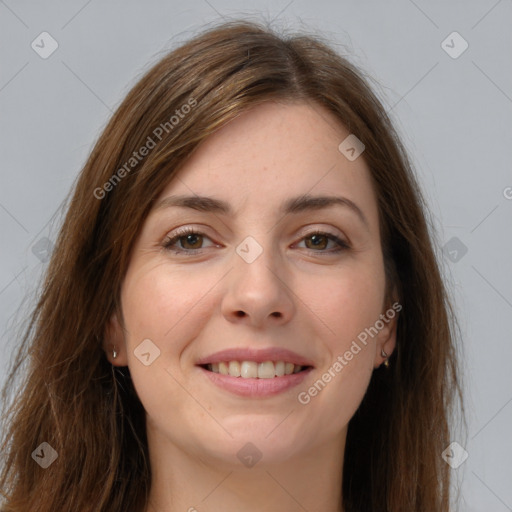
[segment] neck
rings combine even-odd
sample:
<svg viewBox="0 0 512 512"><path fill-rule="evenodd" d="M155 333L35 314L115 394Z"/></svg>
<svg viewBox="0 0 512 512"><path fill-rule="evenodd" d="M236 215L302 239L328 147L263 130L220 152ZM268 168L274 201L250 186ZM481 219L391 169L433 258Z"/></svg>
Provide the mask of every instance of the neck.
<svg viewBox="0 0 512 512"><path fill-rule="evenodd" d="M252 467L246 467L235 458L236 463L225 458L210 457L205 454L191 455L154 431L148 430L148 443L151 463L152 481L148 506L145 512L211 512L221 510L225 512L259 512L263 510L285 512L296 512L303 509L309 512L332 511L342 512L341 484L346 431L341 438L319 443L308 452L297 454L283 461L265 462L265 455Z"/></svg>

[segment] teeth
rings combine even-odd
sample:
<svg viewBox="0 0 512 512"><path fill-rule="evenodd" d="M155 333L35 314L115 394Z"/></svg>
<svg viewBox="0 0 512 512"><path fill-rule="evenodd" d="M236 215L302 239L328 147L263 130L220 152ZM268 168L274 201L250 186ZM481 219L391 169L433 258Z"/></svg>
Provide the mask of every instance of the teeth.
<svg viewBox="0 0 512 512"><path fill-rule="evenodd" d="M241 366L239 362L237 361L230 361L228 367L229 371L229 375L237 377L241 376Z"/></svg>
<svg viewBox="0 0 512 512"><path fill-rule="evenodd" d="M220 362L219 365L219 373L224 375L228 375L229 373L229 368L227 363L225 362Z"/></svg>
<svg viewBox="0 0 512 512"><path fill-rule="evenodd" d="M275 369L274 364L271 360L266 362L260 363L258 365L258 378L263 379L274 378L275 374Z"/></svg>
<svg viewBox="0 0 512 512"><path fill-rule="evenodd" d="M253 362L243 361L241 364L241 377L244 378L256 378L258 375L258 367L257 363Z"/></svg>
<svg viewBox="0 0 512 512"><path fill-rule="evenodd" d="M226 361L228 362L213 363L208 365L208 369L213 372L235 377L268 379L300 372L304 367L287 362L281 361L274 362L272 361L266 361L261 363L257 363L252 361Z"/></svg>

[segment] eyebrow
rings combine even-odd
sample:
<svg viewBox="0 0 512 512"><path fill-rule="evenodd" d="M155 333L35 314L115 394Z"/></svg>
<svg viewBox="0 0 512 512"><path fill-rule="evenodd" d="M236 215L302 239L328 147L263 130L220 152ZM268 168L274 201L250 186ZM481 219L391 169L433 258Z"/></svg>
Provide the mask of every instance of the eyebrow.
<svg viewBox="0 0 512 512"><path fill-rule="evenodd" d="M364 214L357 204L347 198L339 196L313 196L307 194L285 200L280 209L280 213L284 215L293 214L297 214L310 211L317 211L335 206L341 206L350 209L364 223L366 227L370 227L368 221ZM196 196L176 195L164 198L155 205L155 209L157 210L169 207L179 207L188 208L200 211L229 215L233 215L233 210L228 202L222 200L204 196Z"/></svg>

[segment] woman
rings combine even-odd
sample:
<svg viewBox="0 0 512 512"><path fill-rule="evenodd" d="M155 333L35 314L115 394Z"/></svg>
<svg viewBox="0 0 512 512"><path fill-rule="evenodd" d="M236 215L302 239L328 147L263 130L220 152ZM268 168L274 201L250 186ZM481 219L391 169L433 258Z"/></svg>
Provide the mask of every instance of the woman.
<svg viewBox="0 0 512 512"><path fill-rule="evenodd" d="M149 71L129 93L102 134L79 177L49 268L44 287L11 377L25 358L29 363L25 382L12 404L3 447L6 456L0 480L5 511L262 511L449 511L449 469L440 456L450 442L449 423L452 402L458 391L452 315L431 243L423 201L406 156L384 110L358 71L315 37L284 38L254 24L237 21L209 30L169 54Z"/></svg>

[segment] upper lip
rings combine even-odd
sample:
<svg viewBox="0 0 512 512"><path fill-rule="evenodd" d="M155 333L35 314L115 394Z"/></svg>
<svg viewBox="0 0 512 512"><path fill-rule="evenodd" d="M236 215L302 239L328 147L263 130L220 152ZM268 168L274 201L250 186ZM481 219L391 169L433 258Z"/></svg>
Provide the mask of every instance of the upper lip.
<svg viewBox="0 0 512 512"><path fill-rule="evenodd" d="M199 365L209 364L232 361L250 361L258 363L269 361L277 362L282 361L292 363L301 366L313 366L313 363L308 359L294 352L283 348L272 347L263 349L243 348L232 348L219 351L205 357L200 358L196 364Z"/></svg>

